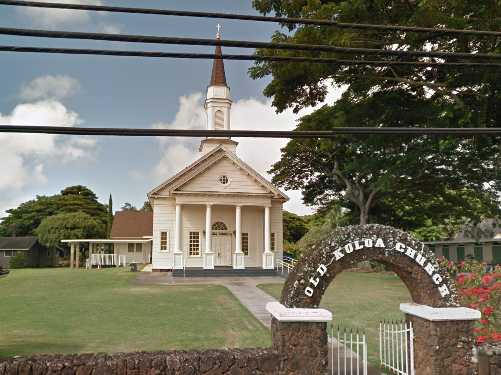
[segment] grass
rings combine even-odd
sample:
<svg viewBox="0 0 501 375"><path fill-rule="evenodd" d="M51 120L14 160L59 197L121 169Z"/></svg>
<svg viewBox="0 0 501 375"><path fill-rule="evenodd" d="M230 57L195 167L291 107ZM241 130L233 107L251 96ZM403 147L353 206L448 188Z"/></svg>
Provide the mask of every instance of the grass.
<svg viewBox="0 0 501 375"><path fill-rule="evenodd" d="M396 275L388 273L372 273L342 272L330 285L322 299L321 306L333 312L333 326L349 329L366 331L368 342L368 361L375 366L379 366L379 320L402 320L404 316L399 309L399 303L412 301L410 295L404 284ZM263 284L258 286L271 295L279 299L283 284Z"/></svg>
<svg viewBox="0 0 501 375"><path fill-rule="evenodd" d="M270 334L233 296L225 287L211 285L189 286L136 286L133 281L135 274L118 269L94 270L45 269L12 270L10 275L0 280L0 357L41 353L126 352L139 350L194 349L232 347L270 346Z"/></svg>

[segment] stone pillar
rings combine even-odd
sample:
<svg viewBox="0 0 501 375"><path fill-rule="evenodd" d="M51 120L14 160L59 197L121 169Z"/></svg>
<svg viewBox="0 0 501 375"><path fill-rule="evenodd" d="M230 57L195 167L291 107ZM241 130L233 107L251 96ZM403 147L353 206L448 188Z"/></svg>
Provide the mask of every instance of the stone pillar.
<svg viewBox="0 0 501 375"><path fill-rule="evenodd" d="M184 263L182 247L182 205L176 203L175 216L175 227L174 250L174 262L173 269L184 269Z"/></svg>
<svg viewBox="0 0 501 375"><path fill-rule="evenodd" d="M71 242L70 245L70 267L71 269L74 268L74 262L75 250L75 246L73 242Z"/></svg>
<svg viewBox="0 0 501 375"><path fill-rule="evenodd" d="M245 267L244 253L242 251L242 240L241 217L241 206L237 205L235 208L235 227L236 231L235 248L235 252L233 258L233 269L244 269Z"/></svg>
<svg viewBox="0 0 501 375"><path fill-rule="evenodd" d="M272 348L278 352L284 361L279 375L299 375L326 374L328 370L328 347L327 322L332 321L332 315L328 310L320 309L287 308L277 302L267 303L267 309L272 315Z"/></svg>
<svg viewBox="0 0 501 375"><path fill-rule="evenodd" d="M274 254L271 250L271 221L270 206L266 206L264 212L264 247L263 260L262 265L263 269L274 269Z"/></svg>
<svg viewBox="0 0 501 375"><path fill-rule="evenodd" d="M400 308L406 315L406 319L412 323L414 330L414 353L415 373L421 375L442 375L446 374L467 375L471 373L474 340L473 335L473 324L481 315L479 311L462 307L438 308L423 305L411 304L401 304Z"/></svg>
<svg viewBox="0 0 501 375"><path fill-rule="evenodd" d="M214 254L211 247L212 245L212 207L211 203L206 205L205 236L205 242L204 265L204 269L214 269Z"/></svg>

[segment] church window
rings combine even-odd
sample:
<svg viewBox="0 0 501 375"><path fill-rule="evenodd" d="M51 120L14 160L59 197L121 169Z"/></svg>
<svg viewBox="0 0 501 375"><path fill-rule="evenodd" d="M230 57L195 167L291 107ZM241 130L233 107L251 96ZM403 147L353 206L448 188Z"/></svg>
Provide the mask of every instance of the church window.
<svg viewBox="0 0 501 375"><path fill-rule="evenodd" d="M200 256L200 232L189 232L189 255L192 256Z"/></svg>
<svg viewBox="0 0 501 375"><path fill-rule="evenodd" d="M242 233L242 244L241 249L242 247L242 251L247 257L249 254L249 234L247 233Z"/></svg>
<svg viewBox="0 0 501 375"><path fill-rule="evenodd" d="M215 129L218 130L224 130L224 115L223 111L219 110L218 109L215 113Z"/></svg>
<svg viewBox="0 0 501 375"><path fill-rule="evenodd" d="M225 223L221 222L215 222L212 226L212 230L215 231L227 231L228 229Z"/></svg>
<svg viewBox="0 0 501 375"><path fill-rule="evenodd" d="M218 180L220 184L224 185L228 185L230 181L228 176L224 175L223 175L221 176L220 176Z"/></svg>
<svg viewBox="0 0 501 375"><path fill-rule="evenodd" d="M274 251L276 250L276 235L275 233L271 233L271 250Z"/></svg>
<svg viewBox="0 0 501 375"><path fill-rule="evenodd" d="M168 251L168 232L161 232L160 235L160 251Z"/></svg>

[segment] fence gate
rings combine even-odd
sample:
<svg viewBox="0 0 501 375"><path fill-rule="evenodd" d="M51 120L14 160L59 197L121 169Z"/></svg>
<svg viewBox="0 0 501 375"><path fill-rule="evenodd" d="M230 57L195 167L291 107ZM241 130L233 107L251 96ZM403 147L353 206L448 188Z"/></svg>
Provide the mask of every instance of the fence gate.
<svg viewBox="0 0 501 375"><path fill-rule="evenodd" d="M345 329L341 331L338 326L337 333L336 335L332 327L331 336L331 375L367 375L368 370L367 355L367 342L365 333L353 332L352 330L348 331Z"/></svg>
<svg viewBox="0 0 501 375"><path fill-rule="evenodd" d="M380 361L381 368L389 370L391 374L408 375L415 375L414 368L414 349L413 345L414 339L414 334L412 324L404 321L400 322L390 322L382 321L379 329Z"/></svg>

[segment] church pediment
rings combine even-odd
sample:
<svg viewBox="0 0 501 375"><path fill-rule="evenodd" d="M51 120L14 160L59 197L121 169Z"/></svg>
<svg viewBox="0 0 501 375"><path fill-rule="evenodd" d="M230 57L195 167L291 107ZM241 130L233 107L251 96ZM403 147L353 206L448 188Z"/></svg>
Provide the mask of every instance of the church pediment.
<svg viewBox="0 0 501 375"><path fill-rule="evenodd" d="M289 198L281 192L257 172L250 167L236 156L220 147L219 147L196 161L191 165L149 193L150 196L169 196L176 193L203 193L226 194L240 194L265 195L286 200Z"/></svg>

